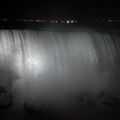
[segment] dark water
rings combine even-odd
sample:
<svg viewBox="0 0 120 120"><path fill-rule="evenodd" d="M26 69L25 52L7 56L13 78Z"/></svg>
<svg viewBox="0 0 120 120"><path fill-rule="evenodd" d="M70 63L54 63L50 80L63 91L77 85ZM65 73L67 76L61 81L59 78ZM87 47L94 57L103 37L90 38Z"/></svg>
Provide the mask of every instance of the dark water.
<svg viewBox="0 0 120 120"><path fill-rule="evenodd" d="M41 114L45 113L44 117L45 116L52 116L53 118L44 118L47 119L89 119L87 120L96 119L114 119L115 117L120 118L119 113L119 108L115 106L119 106L120 78L120 37L119 32L96 32L95 30L83 29L76 29L67 31L61 30L45 30L41 31L29 30L0 30L0 82L1 86L7 87L5 94L11 94L12 98L8 95L1 97L0 103L2 107L0 111L1 114L4 119L11 118L14 119L36 119ZM4 106L7 106L10 102L10 98L13 104L3 110ZM42 113L39 112L41 107L46 110ZM9 117L6 118L6 113ZM30 114L34 114L31 117ZM111 118L110 113L112 116Z"/></svg>

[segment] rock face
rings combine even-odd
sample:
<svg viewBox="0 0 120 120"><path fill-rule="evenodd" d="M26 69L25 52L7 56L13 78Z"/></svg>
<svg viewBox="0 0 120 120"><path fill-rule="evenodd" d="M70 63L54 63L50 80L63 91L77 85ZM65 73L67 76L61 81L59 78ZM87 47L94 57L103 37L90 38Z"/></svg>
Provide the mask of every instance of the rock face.
<svg viewBox="0 0 120 120"><path fill-rule="evenodd" d="M108 93L104 91L100 91L100 92L97 93L99 94L93 95L88 92L84 93L82 93L78 96L76 97L78 98L76 98L80 105L87 105L88 106L91 102L91 106L95 105L97 107L101 106L105 107L109 107L120 108L120 99L117 97L112 96L108 94Z"/></svg>
<svg viewBox="0 0 120 120"><path fill-rule="evenodd" d="M101 106L107 107L111 108L109 107L113 108L111 109L115 108L113 109L117 108L115 109L119 108L120 110L120 99L117 97L112 96L103 91L102 90L99 94L98 92L98 96L96 97L97 99L95 100L99 101L98 104L99 102Z"/></svg>
<svg viewBox="0 0 120 120"><path fill-rule="evenodd" d="M6 61L6 65L4 62L4 64L0 63L0 109L4 109L9 108L12 106L12 96L11 89L14 82L17 78L17 74L14 74L16 73L11 70L13 69L9 67L11 66L7 66L8 63Z"/></svg>
<svg viewBox="0 0 120 120"><path fill-rule="evenodd" d="M12 95L10 93L9 89L4 85L0 85L0 109L10 108L12 104Z"/></svg>
<svg viewBox="0 0 120 120"><path fill-rule="evenodd" d="M38 118L44 120L49 120L53 119L53 120L58 118L58 117L53 107L53 106L46 102L40 103L42 104L37 106L37 105L34 104L36 103L32 102L33 101L29 98L27 98L24 103L24 109L27 114L30 118L28 119L33 118Z"/></svg>

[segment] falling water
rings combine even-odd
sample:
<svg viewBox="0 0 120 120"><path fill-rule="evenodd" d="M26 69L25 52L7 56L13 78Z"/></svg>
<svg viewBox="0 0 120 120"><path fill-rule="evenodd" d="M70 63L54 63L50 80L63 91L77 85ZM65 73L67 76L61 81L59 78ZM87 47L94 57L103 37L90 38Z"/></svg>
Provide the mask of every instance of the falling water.
<svg viewBox="0 0 120 120"><path fill-rule="evenodd" d="M118 78L119 74L119 69L120 61L119 63L120 55L120 37L118 34L110 33L100 33L95 31L89 30L63 31L54 31L50 30L46 31L19 30L18 30L0 30L0 70L5 72L8 68L17 76L16 80L12 79L12 91L17 103L23 103L26 97L29 96L31 97L33 101L40 101L44 100L58 102L62 104L66 100L74 98L80 91L85 91L96 92L103 89L114 89L119 82ZM10 78L7 78L6 81L1 80L0 82L7 84ZM118 85L117 89L120 87ZM114 85L114 81L116 82Z"/></svg>

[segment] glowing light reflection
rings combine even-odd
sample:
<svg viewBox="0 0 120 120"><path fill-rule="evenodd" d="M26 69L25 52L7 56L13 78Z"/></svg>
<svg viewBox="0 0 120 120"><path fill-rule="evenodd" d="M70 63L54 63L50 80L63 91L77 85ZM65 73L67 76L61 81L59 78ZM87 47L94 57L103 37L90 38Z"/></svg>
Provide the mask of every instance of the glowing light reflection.
<svg viewBox="0 0 120 120"><path fill-rule="evenodd" d="M44 69L44 63L45 59L44 61L42 56L40 57L41 56L32 55L28 57L25 62L26 66L29 71L33 73L34 71L34 74L38 74L42 72Z"/></svg>

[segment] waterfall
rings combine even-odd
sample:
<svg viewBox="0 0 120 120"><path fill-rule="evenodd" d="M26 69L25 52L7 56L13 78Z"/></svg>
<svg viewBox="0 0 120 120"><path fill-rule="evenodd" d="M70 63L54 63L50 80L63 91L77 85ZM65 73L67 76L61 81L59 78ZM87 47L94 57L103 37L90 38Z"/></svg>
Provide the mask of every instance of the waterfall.
<svg viewBox="0 0 120 120"><path fill-rule="evenodd" d="M13 89L20 89L17 91L25 97L28 92L32 96L38 98L38 96L43 96L48 99L53 100L53 98L57 99L57 98L76 94L82 89L86 89L92 91L96 91L104 88L108 85L110 77L115 77L115 69L119 70L120 48L120 38L119 34L109 33L101 33L91 30L87 31L83 30L71 31L52 31L48 30L44 31L22 30L0 30L0 70L5 71L9 68L12 72L19 76L18 79L13 86Z"/></svg>

